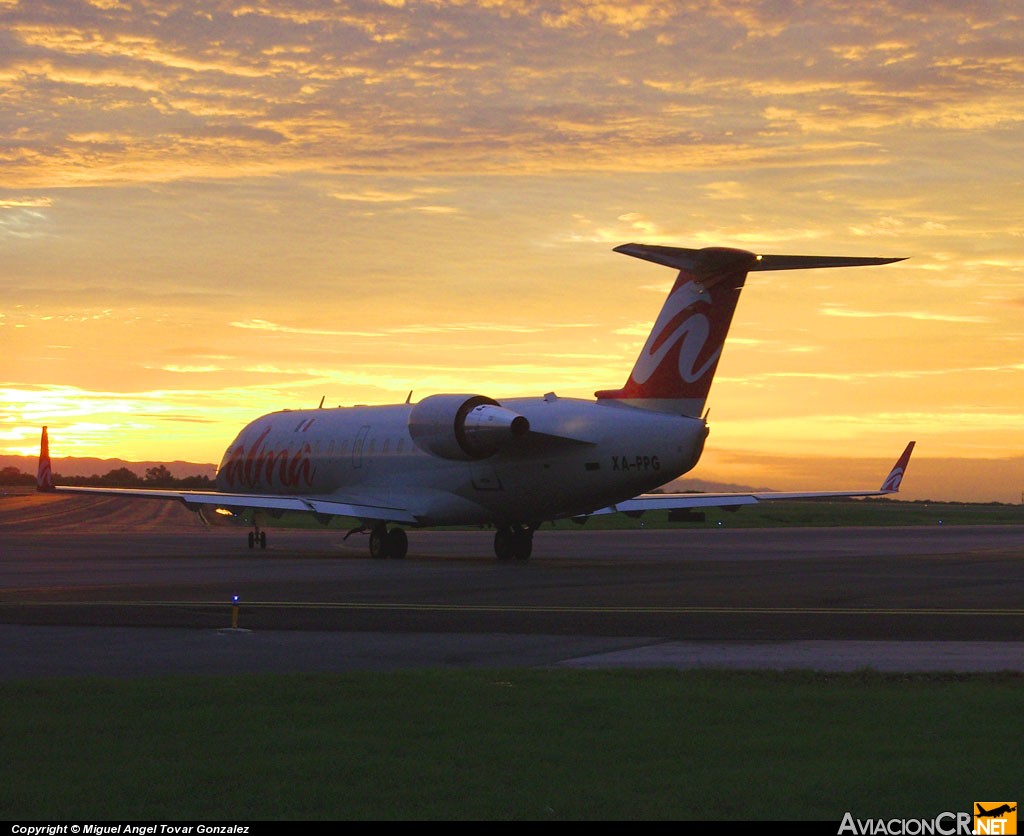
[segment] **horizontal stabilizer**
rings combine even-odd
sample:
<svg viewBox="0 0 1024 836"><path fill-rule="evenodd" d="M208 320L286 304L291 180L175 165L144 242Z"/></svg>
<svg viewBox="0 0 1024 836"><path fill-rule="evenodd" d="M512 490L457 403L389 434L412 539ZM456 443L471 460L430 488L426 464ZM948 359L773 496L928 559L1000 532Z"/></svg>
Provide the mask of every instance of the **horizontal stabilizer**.
<svg viewBox="0 0 1024 836"><path fill-rule="evenodd" d="M906 260L902 258L890 258L757 254L743 250L717 247L697 249L631 243L615 247L614 251L690 273L699 278L705 275L716 273L725 268L742 264L749 271L783 270L884 265Z"/></svg>
<svg viewBox="0 0 1024 836"><path fill-rule="evenodd" d="M769 271L841 267L872 266L883 265L902 261L906 258L888 258L864 257L774 255L757 255L757 261L749 270L754 271Z"/></svg>

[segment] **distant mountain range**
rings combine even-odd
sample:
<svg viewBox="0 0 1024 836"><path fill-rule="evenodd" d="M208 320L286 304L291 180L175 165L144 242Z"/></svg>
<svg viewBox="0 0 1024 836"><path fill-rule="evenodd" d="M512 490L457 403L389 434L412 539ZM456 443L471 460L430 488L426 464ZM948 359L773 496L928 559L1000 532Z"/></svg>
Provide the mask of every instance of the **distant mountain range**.
<svg viewBox="0 0 1024 836"><path fill-rule="evenodd" d="M774 489L763 487L755 488L748 485L729 483L723 483L693 478L681 478L671 482L664 486L663 491L668 493L685 492L724 493L755 493L768 492Z"/></svg>
<svg viewBox="0 0 1024 836"><path fill-rule="evenodd" d="M66 476L82 476L103 475L113 470L127 468L141 477L145 477L146 470L163 464L175 478L183 478L191 476L206 476L213 479L217 467L213 464L178 461L170 462L132 462L119 459L103 459L87 457L78 458L72 457L60 458L54 457L50 460L52 472ZM32 457L9 455L0 455L0 470L7 467L14 467L25 473L35 474L37 469L37 459Z"/></svg>

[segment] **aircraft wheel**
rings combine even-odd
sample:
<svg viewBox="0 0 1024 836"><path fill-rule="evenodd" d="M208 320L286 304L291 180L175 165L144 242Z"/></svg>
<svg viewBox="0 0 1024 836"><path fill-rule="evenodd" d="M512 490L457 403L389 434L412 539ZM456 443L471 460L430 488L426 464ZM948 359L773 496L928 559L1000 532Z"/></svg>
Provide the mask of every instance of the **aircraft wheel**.
<svg viewBox="0 0 1024 836"><path fill-rule="evenodd" d="M510 560L514 558L515 542L515 529L512 527L503 527L496 530L494 542L494 550L496 555L499 560Z"/></svg>
<svg viewBox="0 0 1024 836"><path fill-rule="evenodd" d="M520 529L516 531L513 559L519 561L527 561L531 557L532 549L533 532L528 529Z"/></svg>
<svg viewBox="0 0 1024 836"><path fill-rule="evenodd" d="M402 529L398 528L394 528L387 532L386 541L388 556L394 559L405 559L408 549L408 540L406 532Z"/></svg>
<svg viewBox="0 0 1024 836"><path fill-rule="evenodd" d="M378 526L371 531L369 543L370 556L374 559L383 559L389 557L389 549L388 534L384 526Z"/></svg>
<svg viewBox="0 0 1024 836"><path fill-rule="evenodd" d="M267 539L265 531L261 531L259 534L259 542L260 548L265 550L266 548Z"/></svg>
<svg viewBox="0 0 1024 836"><path fill-rule="evenodd" d="M255 536L254 532L248 532L248 549L254 549L255 545Z"/></svg>
<svg viewBox="0 0 1024 836"><path fill-rule="evenodd" d="M511 560L524 561L529 559L532 553L532 545L533 533L532 529L515 526L509 526L496 530L494 545L495 553L499 560Z"/></svg>

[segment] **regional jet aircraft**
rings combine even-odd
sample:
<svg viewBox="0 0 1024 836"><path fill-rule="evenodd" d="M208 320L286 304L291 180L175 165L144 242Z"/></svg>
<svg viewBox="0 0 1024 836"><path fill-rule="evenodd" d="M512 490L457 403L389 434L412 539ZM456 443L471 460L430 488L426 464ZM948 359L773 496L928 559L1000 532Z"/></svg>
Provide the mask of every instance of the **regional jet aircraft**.
<svg viewBox="0 0 1024 836"><path fill-rule="evenodd" d="M266 532L260 528L260 515L295 511L311 513L324 522L337 515L359 519L358 532L368 532L371 556L403 558L408 550L404 527L477 524L495 527L494 550L499 559L526 560L531 554L534 533L543 521L617 512L638 514L648 510L741 505L781 499L886 495L897 491L914 445L910 443L879 489L834 492L644 495L696 466L708 433L705 403L739 296L748 272L890 264L903 259L767 255L727 248L692 249L629 243L614 250L679 271L676 281L623 388L595 392L596 400L561 398L552 392L539 397L496 399L475 393L433 394L413 404L280 411L258 418L245 427L223 454L213 492L55 487L50 472L47 435L43 428L38 480L39 489L181 500L189 509L216 508L255 514L248 547L266 547Z"/></svg>

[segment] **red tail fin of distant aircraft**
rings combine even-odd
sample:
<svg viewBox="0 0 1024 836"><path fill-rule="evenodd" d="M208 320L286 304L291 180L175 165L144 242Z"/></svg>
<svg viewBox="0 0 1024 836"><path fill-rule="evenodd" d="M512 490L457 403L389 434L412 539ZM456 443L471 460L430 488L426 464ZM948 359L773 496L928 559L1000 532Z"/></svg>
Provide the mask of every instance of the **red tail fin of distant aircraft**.
<svg viewBox="0 0 1024 836"><path fill-rule="evenodd" d="M757 255L748 251L726 248L691 249L628 243L614 249L619 252L680 270L678 276L626 383L621 389L595 392L598 400L615 401L649 410L695 416L701 415L747 273L752 271L876 265L902 260L896 259L772 255Z"/></svg>
<svg viewBox="0 0 1024 836"><path fill-rule="evenodd" d="M37 491L44 492L52 492L55 490L52 475L50 458L48 446L48 440L47 427L43 426L42 430L40 450L37 473Z"/></svg>

